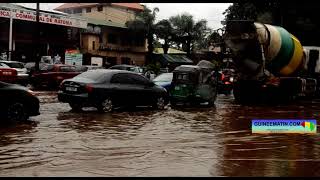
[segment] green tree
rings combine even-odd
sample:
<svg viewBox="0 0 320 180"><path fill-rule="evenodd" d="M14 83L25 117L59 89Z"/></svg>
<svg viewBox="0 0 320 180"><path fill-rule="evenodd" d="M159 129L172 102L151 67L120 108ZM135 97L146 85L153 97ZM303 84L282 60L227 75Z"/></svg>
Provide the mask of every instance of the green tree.
<svg viewBox="0 0 320 180"><path fill-rule="evenodd" d="M182 45L182 49L187 52L188 57L189 56L193 50L197 47L197 42L206 36L207 32L208 32L207 21L203 19L199 21L195 22L192 15L188 14L189 13L185 13L183 14L170 17L169 20L171 23L173 28L173 32L176 36L175 40L177 44L181 43Z"/></svg>
<svg viewBox="0 0 320 180"><path fill-rule="evenodd" d="M147 64L150 63L152 63L152 55L154 48L154 36L156 27L155 22L156 17L156 13L159 12L159 8L155 8L152 10L145 6L143 11L139 13L137 13L136 18L136 19L132 21L128 21L126 24L128 28L134 31L141 32L143 32L145 36L147 39L148 45L147 60Z"/></svg>
<svg viewBox="0 0 320 180"><path fill-rule="evenodd" d="M226 21L231 20L247 20L258 21L262 23L275 23L275 19L278 15L280 8L280 3L278 2L266 1L261 0L263 1L255 2L246 2L234 3L230 6L224 11L223 15L225 15L225 19Z"/></svg>
<svg viewBox="0 0 320 180"><path fill-rule="evenodd" d="M170 21L165 19L160 21L156 24L156 33L157 37L163 40L165 42L162 45L162 47L165 55L166 54L167 54L170 47L171 42L174 37L173 30Z"/></svg>

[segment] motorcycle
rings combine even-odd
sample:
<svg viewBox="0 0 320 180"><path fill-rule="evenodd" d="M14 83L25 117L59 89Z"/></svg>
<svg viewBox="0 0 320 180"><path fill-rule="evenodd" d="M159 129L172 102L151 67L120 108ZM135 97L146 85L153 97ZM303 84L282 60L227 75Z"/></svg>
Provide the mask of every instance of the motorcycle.
<svg viewBox="0 0 320 180"><path fill-rule="evenodd" d="M219 94L231 95L230 94L232 93L233 87L234 77L230 74L225 74L222 72L220 72L221 76L220 74L219 90Z"/></svg>

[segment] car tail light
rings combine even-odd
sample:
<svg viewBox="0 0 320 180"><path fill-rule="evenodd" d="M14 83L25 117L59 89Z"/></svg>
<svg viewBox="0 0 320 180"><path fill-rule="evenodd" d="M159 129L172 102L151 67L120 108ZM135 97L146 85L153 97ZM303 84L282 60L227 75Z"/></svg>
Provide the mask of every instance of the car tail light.
<svg viewBox="0 0 320 180"><path fill-rule="evenodd" d="M225 76L222 72L221 76L221 80L224 80Z"/></svg>
<svg viewBox="0 0 320 180"><path fill-rule="evenodd" d="M85 87L86 91L89 93L91 93L93 90L93 86L91 84L87 84Z"/></svg>

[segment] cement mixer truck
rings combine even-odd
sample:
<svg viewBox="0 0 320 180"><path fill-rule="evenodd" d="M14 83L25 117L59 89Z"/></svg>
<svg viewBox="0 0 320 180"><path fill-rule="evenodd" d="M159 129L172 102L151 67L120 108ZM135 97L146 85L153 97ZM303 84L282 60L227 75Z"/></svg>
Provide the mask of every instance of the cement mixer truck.
<svg viewBox="0 0 320 180"><path fill-rule="evenodd" d="M237 75L234 84L234 96L236 100L241 103L258 102L281 102L284 100L292 100L301 97L308 98L312 98L316 95L317 89L317 79L314 73L307 69L311 67L306 65L306 55L302 46L298 39L283 28L276 26L249 21L227 21L225 32L223 36L226 47L230 50L234 63L237 68Z"/></svg>

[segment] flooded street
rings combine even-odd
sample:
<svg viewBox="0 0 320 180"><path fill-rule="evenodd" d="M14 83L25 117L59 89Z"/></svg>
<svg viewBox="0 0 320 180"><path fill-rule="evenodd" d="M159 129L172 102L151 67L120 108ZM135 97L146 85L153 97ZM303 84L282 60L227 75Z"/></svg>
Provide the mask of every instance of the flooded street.
<svg viewBox="0 0 320 180"><path fill-rule="evenodd" d="M41 103L41 115L32 118L30 123L6 125L0 128L0 176L7 176L320 176L320 135L277 135L251 134L251 119L292 118L314 118L318 120L320 115L320 102L299 103L287 106L257 107L242 106L234 104L232 96L219 96L216 102L216 107L208 108L191 108L174 110L169 107L163 111L154 111L146 108L129 111L119 111L109 114L101 114L92 109L88 109L81 113L72 113L68 104L59 103L55 93L49 92L38 92Z"/></svg>

